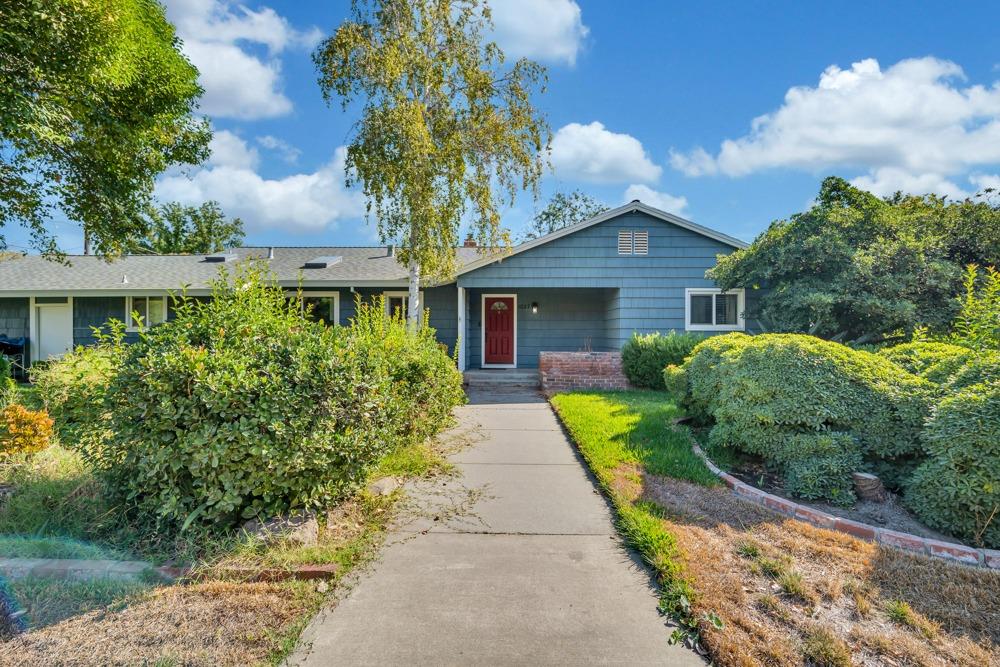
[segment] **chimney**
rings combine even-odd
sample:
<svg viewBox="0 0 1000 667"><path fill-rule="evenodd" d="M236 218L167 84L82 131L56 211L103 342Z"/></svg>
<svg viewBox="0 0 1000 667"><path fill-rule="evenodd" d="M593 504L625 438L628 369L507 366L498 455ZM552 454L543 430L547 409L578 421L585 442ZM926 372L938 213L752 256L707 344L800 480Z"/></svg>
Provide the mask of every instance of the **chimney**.
<svg viewBox="0 0 1000 667"><path fill-rule="evenodd" d="M463 246L467 248L473 248L477 247L477 244L471 233L467 235L467 236L464 242Z"/></svg>
<svg viewBox="0 0 1000 667"><path fill-rule="evenodd" d="M274 247L270 247L268 248L268 252L267 259L269 260L273 260L274 258Z"/></svg>

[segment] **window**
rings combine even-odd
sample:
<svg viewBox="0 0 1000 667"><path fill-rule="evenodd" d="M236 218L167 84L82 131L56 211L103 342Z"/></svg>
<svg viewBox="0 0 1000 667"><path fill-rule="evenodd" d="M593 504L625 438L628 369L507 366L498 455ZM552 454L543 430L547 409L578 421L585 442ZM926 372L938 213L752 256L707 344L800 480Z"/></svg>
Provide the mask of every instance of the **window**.
<svg viewBox="0 0 1000 667"><path fill-rule="evenodd" d="M384 292L383 295L385 302L386 313L393 316L398 315L404 318L407 316L407 312L409 297L409 293L404 291L398 292ZM424 291L419 291L419 298L421 305L421 311L424 307Z"/></svg>
<svg viewBox="0 0 1000 667"><path fill-rule="evenodd" d="M322 322L328 326L339 324L339 292L303 292L299 293L286 292L286 297L290 300L301 296L301 305L308 318L314 321Z"/></svg>
<svg viewBox="0 0 1000 667"><path fill-rule="evenodd" d="M642 230L620 230L618 236L618 255L648 255L648 231Z"/></svg>
<svg viewBox="0 0 1000 667"><path fill-rule="evenodd" d="M166 297L160 296L126 297L126 326L128 330L136 331L145 326L153 326L165 322L167 314ZM139 319L134 318L137 314Z"/></svg>
<svg viewBox="0 0 1000 667"><path fill-rule="evenodd" d="M686 292L686 330L718 331L727 330L745 330L745 322L743 317L745 293L742 289L731 290L726 292L710 288L688 288Z"/></svg>

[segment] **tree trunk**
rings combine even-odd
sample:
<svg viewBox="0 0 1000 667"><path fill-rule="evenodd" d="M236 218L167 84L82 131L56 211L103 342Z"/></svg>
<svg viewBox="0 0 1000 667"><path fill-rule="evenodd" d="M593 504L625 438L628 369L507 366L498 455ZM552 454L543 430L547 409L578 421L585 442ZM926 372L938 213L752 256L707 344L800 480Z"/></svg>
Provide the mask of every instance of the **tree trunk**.
<svg viewBox="0 0 1000 667"><path fill-rule="evenodd" d="M420 302L420 266L412 259L409 264L409 277L408 294L407 317L408 324L410 328L415 330L418 326L420 315L421 317L422 305Z"/></svg>

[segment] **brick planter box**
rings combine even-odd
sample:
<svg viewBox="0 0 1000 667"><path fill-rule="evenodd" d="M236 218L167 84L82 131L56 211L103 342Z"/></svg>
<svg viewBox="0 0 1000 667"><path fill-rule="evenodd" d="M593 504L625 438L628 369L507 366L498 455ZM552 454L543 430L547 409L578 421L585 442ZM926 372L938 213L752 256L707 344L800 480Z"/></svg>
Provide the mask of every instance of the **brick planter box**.
<svg viewBox="0 0 1000 667"><path fill-rule="evenodd" d="M543 391L548 393L581 389L606 390L626 389L630 388L627 380L622 371L621 356L619 352L544 352L539 352L539 367L541 387Z"/></svg>

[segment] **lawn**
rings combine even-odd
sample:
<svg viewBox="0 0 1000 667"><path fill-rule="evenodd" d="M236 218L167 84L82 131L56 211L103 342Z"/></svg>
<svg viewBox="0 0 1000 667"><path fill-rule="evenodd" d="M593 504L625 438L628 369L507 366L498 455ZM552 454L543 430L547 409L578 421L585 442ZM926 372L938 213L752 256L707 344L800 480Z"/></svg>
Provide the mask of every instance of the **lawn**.
<svg viewBox="0 0 1000 667"><path fill-rule="evenodd" d="M681 624L674 638L699 643L717 665L769 665L938 664L979 665L1000 664L1000 574L903 553L776 515L735 498L711 476L691 450L686 427L673 425L682 412L668 393L639 391L558 394L550 401L616 509L621 532L656 570L662 587L661 607Z"/></svg>

